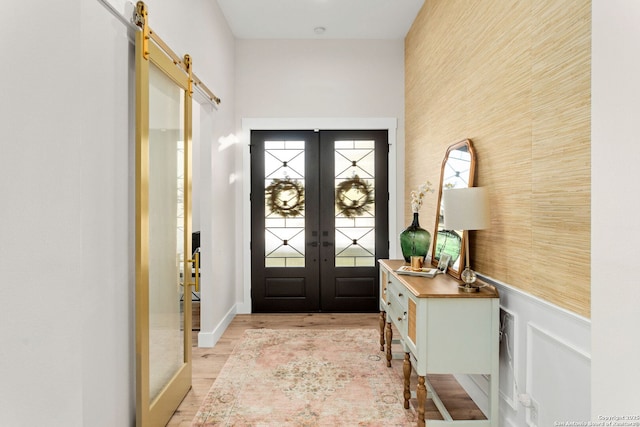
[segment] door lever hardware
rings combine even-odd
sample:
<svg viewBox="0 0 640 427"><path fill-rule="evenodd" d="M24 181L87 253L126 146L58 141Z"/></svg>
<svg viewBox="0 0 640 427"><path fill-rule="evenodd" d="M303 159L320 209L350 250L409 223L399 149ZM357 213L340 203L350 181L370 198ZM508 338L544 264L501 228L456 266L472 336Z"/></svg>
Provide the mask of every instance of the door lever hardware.
<svg viewBox="0 0 640 427"><path fill-rule="evenodd" d="M195 292L199 292L199 286L200 264L200 252L198 251L193 254L194 255L193 259L188 259L187 262L190 263L194 263L195 271L195 281L196 282L192 283L188 280L185 280L186 287L187 286L194 286L194 288Z"/></svg>

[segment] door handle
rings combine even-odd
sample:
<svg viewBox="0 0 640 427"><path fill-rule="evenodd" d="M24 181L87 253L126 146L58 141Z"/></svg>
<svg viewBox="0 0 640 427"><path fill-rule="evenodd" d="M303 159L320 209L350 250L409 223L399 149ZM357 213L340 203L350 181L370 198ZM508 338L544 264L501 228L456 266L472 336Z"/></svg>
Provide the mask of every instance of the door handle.
<svg viewBox="0 0 640 427"><path fill-rule="evenodd" d="M317 247L318 247L318 243L317 241L313 241L313 242L308 243L308 246Z"/></svg>
<svg viewBox="0 0 640 427"><path fill-rule="evenodd" d="M193 263L194 263L195 271L195 282L191 284L190 280L186 281L185 281L187 286L194 286L194 290L199 293L199 289L200 257L200 253L198 249L194 254L194 255L193 259L186 260L188 261L186 262Z"/></svg>
<svg viewBox="0 0 640 427"><path fill-rule="evenodd" d="M333 246L333 243L325 241L322 244L323 247Z"/></svg>

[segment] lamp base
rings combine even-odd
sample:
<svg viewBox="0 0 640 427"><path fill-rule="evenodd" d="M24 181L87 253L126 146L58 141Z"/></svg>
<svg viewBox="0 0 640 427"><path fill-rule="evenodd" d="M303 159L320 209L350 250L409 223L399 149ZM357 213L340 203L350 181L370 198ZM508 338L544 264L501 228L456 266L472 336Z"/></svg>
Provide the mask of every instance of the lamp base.
<svg viewBox="0 0 640 427"><path fill-rule="evenodd" d="M475 292L479 292L480 288L480 286L467 284L469 285L460 284L462 285L459 285L459 290L461 290L463 292L471 293Z"/></svg>

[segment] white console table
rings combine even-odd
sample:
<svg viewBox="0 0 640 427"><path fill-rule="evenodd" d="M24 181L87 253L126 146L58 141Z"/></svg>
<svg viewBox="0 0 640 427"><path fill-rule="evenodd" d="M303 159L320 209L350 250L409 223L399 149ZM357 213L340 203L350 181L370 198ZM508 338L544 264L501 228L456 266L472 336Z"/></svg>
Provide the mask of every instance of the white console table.
<svg viewBox="0 0 640 427"><path fill-rule="evenodd" d="M387 367L391 367L392 322L400 336L400 342L405 353L403 369L404 375L404 406L409 409L411 370L415 369L418 376L416 395L418 406L418 426L425 426L425 403L427 396L427 390L445 420L427 420L430 427L443 425L461 427L498 427L499 315L499 296L497 290L488 284L475 293L466 293L459 290L459 282L450 276L442 274L429 278L396 274L395 270L406 264L403 260L380 260L380 343L382 352L386 348ZM428 374L480 374L489 375L489 408L487 420L453 420L426 378ZM411 362L411 354L415 360L415 367Z"/></svg>

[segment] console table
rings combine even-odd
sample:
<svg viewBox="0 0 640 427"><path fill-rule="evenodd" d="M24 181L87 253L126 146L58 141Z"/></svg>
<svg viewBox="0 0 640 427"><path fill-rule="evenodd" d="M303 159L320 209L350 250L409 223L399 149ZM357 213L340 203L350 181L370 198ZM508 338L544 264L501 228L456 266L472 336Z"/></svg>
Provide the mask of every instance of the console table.
<svg viewBox="0 0 640 427"><path fill-rule="evenodd" d="M404 375L404 406L409 409L411 370L415 368L418 378L416 394L418 405L418 426L425 426L425 403L428 392L445 420L428 420L428 427L444 425L461 426L498 427L499 315L499 294L493 286L486 285L476 293L466 293L459 290L459 282L450 276L442 274L429 278L396 274L396 269L407 264L402 260L380 260L380 350L386 352L387 366L390 367L392 358L391 345L393 338L392 323L399 333L404 355L403 371ZM480 374L489 375L489 412L486 420L454 421L426 378L428 374ZM412 368L411 354L416 361Z"/></svg>

